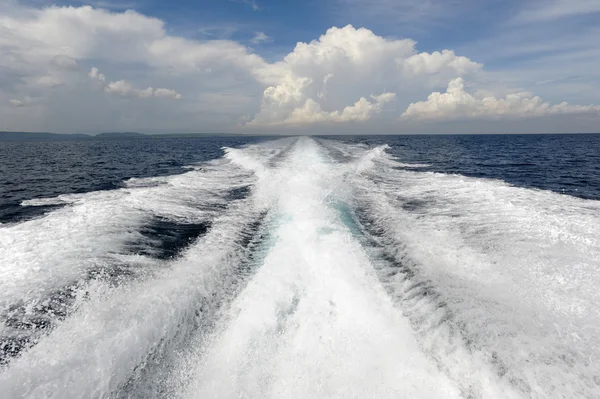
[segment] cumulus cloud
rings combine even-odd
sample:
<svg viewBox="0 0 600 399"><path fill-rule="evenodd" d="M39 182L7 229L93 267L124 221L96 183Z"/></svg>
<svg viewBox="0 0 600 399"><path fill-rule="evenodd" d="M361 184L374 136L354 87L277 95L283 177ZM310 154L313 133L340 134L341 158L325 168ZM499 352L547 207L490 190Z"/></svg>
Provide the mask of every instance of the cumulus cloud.
<svg viewBox="0 0 600 399"><path fill-rule="evenodd" d="M168 33L162 20L131 11L116 12L88 7L59 7L31 8L16 4L0 11L0 105L0 129L37 129L59 131L79 129L89 131L163 129L195 132L200 122L210 130L227 131L262 130L264 126L311 126L316 129L344 131L347 126L395 127L399 130L436 114L459 115L463 118L476 118L493 114L513 118L537 113L544 115L566 113L590 112L596 108L564 104L550 105L529 94L508 95L482 91L491 80L480 64L449 49L431 52L418 52L414 40L382 37L368 29L349 26L329 29L316 40L297 44L287 55L275 62L267 61L244 44L230 40L193 40ZM468 80L474 89L467 90L456 82L446 93L434 93L456 77ZM250 43L268 41L267 34L256 32ZM36 106L26 110L14 109L27 105L33 96ZM111 96L141 101L111 101ZM178 100L184 97L187 101L152 101L153 98ZM511 88L501 88L503 94Z"/></svg>
<svg viewBox="0 0 600 399"><path fill-rule="evenodd" d="M264 125L311 123L330 121L368 120L379 113L383 101L370 102L365 98L375 92L387 92L391 93L419 91L451 76L474 73L481 69L481 65L464 57L457 56L452 50L430 53L417 53L414 41L407 39L388 39L377 35L365 28L357 29L350 25L342 28L331 28L317 40L307 43L298 43L293 51L280 62L270 66L271 76L275 76L277 83L268 87L264 90L261 108L249 125ZM356 101L351 107L346 104Z"/></svg>
<svg viewBox="0 0 600 399"><path fill-rule="evenodd" d="M154 95L157 97L167 98L174 99L178 100L182 98L181 94L178 93L174 90L163 88L159 88L154 91Z"/></svg>
<svg viewBox="0 0 600 399"><path fill-rule="evenodd" d="M539 97L526 92L511 94L501 97L495 97L478 93L472 94L466 91L464 79L460 78L451 80L445 93L435 92L431 93L426 101L411 103L402 116L404 118L441 120L462 119L466 118L537 117L565 114L571 114L600 113L600 106L586 106L570 105L565 102L553 105L544 101Z"/></svg>
<svg viewBox="0 0 600 399"><path fill-rule="evenodd" d="M93 80L102 83L104 83L106 79L105 75L99 72L99 71L96 67L92 67L89 73L88 72L88 77Z"/></svg>
<svg viewBox="0 0 600 399"><path fill-rule="evenodd" d="M105 92L127 98L135 97L145 99L153 96L158 97L178 100L182 98L181 94L180 94L175 91L170 89L160 88L155 90L151 87L144 89L137 89L129 82L125 80L121 80L113 82L109 82L105 88Z"/></svg>
<svg viewBox="0 0 600 399"><path fill-rule="evenodd" d="M136 90L135 92L138 98L147 98L151 97L154 93L154 91L152 87L148 87L148 88L141 90Z"/></svg>
<svg viewBox="0 0 600 399"><path fill-rule="evenodd" d="M134 98L132 97L143 99L149 98L153 96L161 98L165 98L178 100L182 98L181 94L177 93L175 90L163 88L153 89L152 87L148 87L145 89L141 89L135 88L131 82L123 80L109 82L103 89L107 93L114 94L126 98ZM104 83L106 79L104 74L100 73L96 67L93 67L88 74L89 78L100 83Z"/></svg>
<svg viewBox="0 0 600 399"><path fill-rule="evenodd" d="M20 65L43 62L59 55L77 59L101 59L107 62L124 63L141 63L157 68L168 68L182 72L203 70L207 67L223 66L240 68L245 70L266 64L261 57L251 53L246 47L236 42L226 40L198 41L168 35L165 30L164 22L156 18L145 16L135 11L113 12L88 6L78 7L61 7L54 6L41 9L22 9L13 16L0 17L0 26L3 30L0 40L0 48L12 55L11 59L6 58L0 62L15 67Z"/></svg>
<svg viewBox="0 0 600 399"><path fill-rule="evenodd" d="M108 83L104 90L108 93L115 94L119 95L123 97L138 96L139 93L144 92L139 90L134 89L133 85L129 82L125 80L121 80L117 81ZM144 94L140 95L143 99Z"/></svg>
<svg viewBox="0 0 600 399"><path fill-rule="evenodd" d="M401 58L396 61L406 74L419 75L430 75L439 73L445 70L452 71L460 75L472 72L481 68L481 65L474 62L468 58L463 56L458 56L451 50L443 50L442 52L436 51L432 53L422 53L416 54L404 59Z"/></svg>
<svg viewBox="0 0 600 399"><path fill-rule="evenodd" d="M338 123L356 121L360 122L369 120L373 116L381 112L383 105L394 100L397 94L393 93L384 93L380 95L371 95L372 102L368 100L363 96L354 104L346 107L341 111L324 112L319 104L312 99L307 99L304 105L293 110L291 114L278 124L295 125L301 125L324 122L336 122Z"/></svg>

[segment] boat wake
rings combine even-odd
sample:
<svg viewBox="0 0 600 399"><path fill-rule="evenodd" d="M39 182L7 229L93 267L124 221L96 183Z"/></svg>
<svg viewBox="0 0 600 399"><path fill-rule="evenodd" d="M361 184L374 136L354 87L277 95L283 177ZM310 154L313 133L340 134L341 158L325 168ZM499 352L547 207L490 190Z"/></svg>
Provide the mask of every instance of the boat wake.
<svg viewBox="0 0 600 399"><path fill-rule="evenodd" d="M222 158L193 166L183 175L129 180L122 189L27 201L26 206L62 205L41 218L0 226L0 389L4 397L231 398L299 397L380 398L485 398L600 397L600 310L600 203L543 191L514 187L498 181L424 172L389 155L386 146L372 147L312 138L287 138L239 148L226 148Z"/></svg>

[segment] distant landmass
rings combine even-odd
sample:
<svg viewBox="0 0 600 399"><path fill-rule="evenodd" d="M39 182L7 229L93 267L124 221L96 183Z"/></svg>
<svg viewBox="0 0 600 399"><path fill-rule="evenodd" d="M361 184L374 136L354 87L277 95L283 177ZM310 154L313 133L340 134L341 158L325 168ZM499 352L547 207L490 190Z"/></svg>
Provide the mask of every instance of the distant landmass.
<svg viewBox="0 0 600 399"><path fill-rule="evenodd" d="M82 134L58 134L54 133L34 132L0 132L0 141L40 141L63 140L74 140L89 139L93 136Z"/></svg>
<svg viewBox="0 0 600 399"><path fill-rule="evenodd" d="M133 139L156 138L188 138L199 137L222 136L235 136L239 134L217 133L180 133L158 134L144 134L136 132L107 132L94 135L86 134L63 134L40 132L0 132L0 141L47 141L70 140L93 140L116 139Z"/></svg>
<svg viewBox="0 0 600 399"><path fill-rule="evenodd" d="M109 139L126 138L143 138L148 137L150 136L145 134L134 132L106 132L104 133L100 133L96 135L93 136L93 138L98 139L111 138Z"/></svg>

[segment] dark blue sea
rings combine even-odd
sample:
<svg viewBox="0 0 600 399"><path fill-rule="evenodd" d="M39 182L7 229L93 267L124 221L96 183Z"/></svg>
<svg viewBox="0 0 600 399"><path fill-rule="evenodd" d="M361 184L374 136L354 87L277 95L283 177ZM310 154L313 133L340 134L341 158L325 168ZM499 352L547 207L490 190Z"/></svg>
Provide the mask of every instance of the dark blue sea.
<svg viewBox="0 0 600 399"><path fill-rule="evenodd" d="M38 141L0 142L0 186L2 190L0 194L0 222L4 223L34 216L44 212L47 208L21 206L22 201L30 199L51 197L63 194L115 189L123 186L123 181L135 177L147 177L177 174L185 171L184 166L222 156L222 146L238 146L262 140L260 138L216 137L191 139L126 139Z"/></svg>
<svg viewBox="0 0 600 399"><path fill-rule="evenodd" d="M414 398L600 398L600 140L600 135L477 135L142 138L0 142L0 396L8 398L58 397L167 398L409 397Z"/></svg>
<svg viewBox="0 0 600 399"><path fill-rule="evenodd" d="M270 137L209 137L185 139L120 139L65 141L0 142L0 222L4 223L38 215L46 208L20 206L23 200L50 197L62 194L114 189L122 186L124 180L134 177L145 177L175 174L184 172L183 166L216 158L222 155L222 146L236 146L268 140ZM586 199L600 199L600 135L585 134L575 135L550 135L459 135L411 136L335 136L336 140L351 143L362 143L370 146L387 144L391 147L389 152L404 162L429 165L422 170L502 180L514 185L549 190Z"/></svg>

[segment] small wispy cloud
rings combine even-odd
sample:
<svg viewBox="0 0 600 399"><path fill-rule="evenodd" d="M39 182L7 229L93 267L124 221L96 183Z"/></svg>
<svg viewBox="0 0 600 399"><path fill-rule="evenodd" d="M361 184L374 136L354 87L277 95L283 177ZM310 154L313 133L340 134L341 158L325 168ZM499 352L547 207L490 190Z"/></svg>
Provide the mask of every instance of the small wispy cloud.
<svg viewBox="0 0 600 399"><path fill-rule="evenodd" d="M209 25L203 26L196 29L195 34L199 34L202 38L209 39L229 39L235 34L245 27L244 25L236 23L225 23L227 24Z"/></svg>
<svg viewBox="0 0 600 399"><path fill-rule="evenodd" d="M244 4L251 7L254 11L259 11L261 8L255 0L229 0Z"/></svg>
<svg viewBox="0 0 600 399"><path fill-rule="evenodd" d="M78 68L78 62L73 58L69 56L65 55L56 55L51 61L51 65L52 65L57 68L67 70L74 70Z"/></svg>
<svg viewBox="0 0 600 399"><path fill-rule="evenodd" d="M256 45L267 42L271 42L272 38L267 35L263 32L254 32L254 36L249 40L250 43Z"/></svg>
<svg viewBox="0 0 600 399"><path fill-rule="evenodd" d="M34 102L32 98L27 96L22 99L10 99L9 102L12 106L17 107L25 107L32 104Z"/></svg>
<svg viewBox="0 0 600 399"><path fill-rule="evenodd" d="M84 5L89 5L95 8L98 8L110 10L123 10L134 9L139 5L134 1L123 1L119 0L115 1L111 0L74 0L74 2Z"/></svg>
<svg viewBox="0 0 600 399"><path fill-rule="evenodd" d="M423 31L424 27L429 30L449 21L466 12L475 12L473 6L467 7L465 3L470 4L474 3L460 0L425 0L421 1L409 0L336 0L333 11L341 21L356 20L367 21L380 25L390 25L395 27L402 26L402 32Z"/></svg>
<svg viewBox="0 0 600 399"><path fill-rule="evenodd" d="M516 16L516 22L551 22L562 18L596 13L600 13L600 2L597 0L580 0L576 1L570 0L555 0L551 1L537 2L530 7L526 8Z"/></svg>

